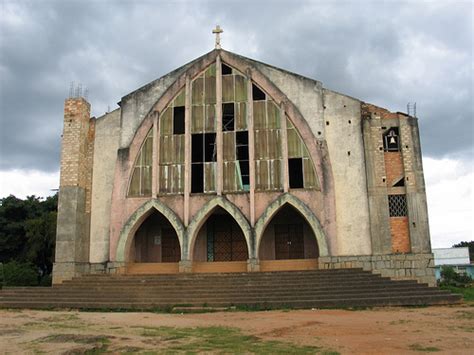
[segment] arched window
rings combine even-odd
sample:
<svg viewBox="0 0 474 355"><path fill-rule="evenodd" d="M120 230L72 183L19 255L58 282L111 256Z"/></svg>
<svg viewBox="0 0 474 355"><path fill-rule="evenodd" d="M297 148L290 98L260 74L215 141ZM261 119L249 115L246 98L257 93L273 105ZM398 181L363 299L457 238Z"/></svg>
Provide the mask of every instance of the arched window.
<svg viewBox="0 0 474 355"><path fill-rule="evenodd" d="M155 130L158 134L158 148L156 182L152 181L153 129L149 133L136 161L130 186L128 196L150 196L154 182L158 194L183 194L185 189L185 167L188 163L190 193L216 193L218 188L217 171L218 166L222 166L222 193L246 192L250 190L250 174L252 161L255 174L255 184L253 188L257 191L282 191L285 184L284 178L288 176L289 189L300 188L310 189L319 187L313 164L303 139L290 119L268 93L237 70L225 63L219 63L220 67L213 63L191 80L188 88L183 87L160 114L158 121L159 127ZM254 144L253 150L254 156L250 156L249 142L252 135ZM185 141L190 143L190 153L186 156ZM216 145L221 136L221 146ZM282 127L286 127L286 135L282 131ZM253 122L253 127L249 127L249 122ZM284 170L288 165L288 175ZM187 91L191 97L186 98ZM184 138L189 133L188 140ZM287 136L287 142L282 141Z"/></svg>
<svg viewBox="0 0 474 355"><path fill-rule="evenodd" d="M153 137L152 130L150 130L141 148L135 163L129 188L128 196L132 197L143 196L150 196L152 191L152 161L153 141Z"/></svg>

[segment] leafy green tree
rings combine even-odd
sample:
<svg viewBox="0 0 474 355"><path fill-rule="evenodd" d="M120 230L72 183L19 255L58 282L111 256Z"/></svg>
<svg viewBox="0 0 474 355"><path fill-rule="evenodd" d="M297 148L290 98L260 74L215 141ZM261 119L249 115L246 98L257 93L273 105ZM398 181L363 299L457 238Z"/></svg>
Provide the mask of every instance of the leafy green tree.
<svg viewBox="0 0 474 355"><path fill-rule="evenodd" d="M23 200L11 195L0 200L0 262L7 264L11 262L16 262L13 268L16 270L32 270L40 277L48 278L51 273L54 260L54 253L56 229L57 203L57 195L43 199L34 196L30 196Z"/></svg>
<svg viewBox="0 0 474 355"><path fill-rule="evenodd" d="M38 273L36 268L33 264L29 263L20 263L16 261L10 261L4 265L4 284L7 286L38 286Z"/></svg>

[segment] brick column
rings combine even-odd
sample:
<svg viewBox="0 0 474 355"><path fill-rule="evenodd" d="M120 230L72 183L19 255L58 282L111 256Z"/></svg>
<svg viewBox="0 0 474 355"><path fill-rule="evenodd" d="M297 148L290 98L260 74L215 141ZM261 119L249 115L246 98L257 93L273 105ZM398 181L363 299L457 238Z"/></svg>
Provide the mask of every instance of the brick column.
<svg viewBox="0 0 474 355"><path fill-rule="evenodd" d="M92 180L92 168L95 121L90 119L90 105L84 98L70 98L65 101L63 134L62 135L60 180L55 261L53 271L53 283L57 284L76 275L87 271L89 264L89 235L91 190Z"/></svg>

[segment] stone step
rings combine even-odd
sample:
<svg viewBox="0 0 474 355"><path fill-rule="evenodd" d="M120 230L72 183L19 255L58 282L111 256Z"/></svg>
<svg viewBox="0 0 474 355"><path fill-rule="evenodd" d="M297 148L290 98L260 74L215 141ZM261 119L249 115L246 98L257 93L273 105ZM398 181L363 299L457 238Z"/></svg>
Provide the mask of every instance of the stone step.
<svg viewBox="0 0 474 355"><path fill-rule="evenodd" d="M103 281L107 282L108 281L120 280L124 281L129 280L144 279L167 280L181 280L185 281L194 280L225 279L223 280L234 279L259 279L279 277L283 279L288 278L309 277L314 276L329 277L353 275L357 275L378 276L368 271L364 271L360 269L353 269L349 271L342 269L338 269L334 270L300 271L276 272L237 273L205 273L183 274L167 274L151 275L147 274L133 275L122 274L110 275L103 274L87 275L73 278L72 280L67 280L64 282L73 282L77 280L87 281L88 280Z"/></svg>
<svg viewBox="0 0 474 355"><path fill-rule="evenodd" d="M60 308L119 309L137 309L164 308L181 304L194 306L211 305L217 307L226 307L234 305L277 308L279 306L299 308L312 307L346 307L405 304L437 304L459 302L461 297L411 280L393 281L388 278L359 269L328 270L227 274L227 278L221 274L126 275L86 275L50 288L38 287L6 288L0 292L0 307Z"/></svg>
<svg viewBox="0 0 474 355"><path fill-rule="evenodd" d="M136 279L132 280L126 279L102 280L68 280L57 286L66 285L68 286L78 284L89 285L120 284L128 285L141 284L171 284L175 285L186 284L230 284L255 283L276 282L274 281L295 283L296 282L337 282L351 280L355 281L374 280L390 280L389 278L376 275L356 275L349 277L345 276L325 277L310 277L280 278L276 277L263 279L244 278L236 279L231 278L227 279L219 279L221 278L202 280L197 279L183 280L169 280L147 279Z"/></svg>
<svg viewBox="0 0 474 355"><path fill-rule="evenodd" d="M440 304L450 304L459 303L462 298L458 295L429 295L431 296L380 297L374 296L370 297L352 298L332 298L313 300L301 300L286 302L280 300L255 303L243 302L236 301L231 303L227 302L205 302L210 307L219 307L242 306L261 309L280 308L329 308L389 306L439 305ZM40 302L38 301L6 301L0 303L0 308L14 308L61 309L65 308L70 309L84 309L99 310L103 309L112 310L148 310L171 307L176 304L160 303L154 302L150 303L142 302L115 302L111 301L103 302L71 302L69 301L52 303L47 301Z"/></svg>
<svg viewBox="0 0 474 355"><path fill-rule="evenodd" d="M426 289L439 290L435 288L428 288L421 284L408 284L384 283L383 284L371 285L368 289L367 285L354 284L328 285L299 285L298 287L290 289L279 285L269 286L237 287L221 288L217 289L209 288L193 288L185 291L192 291L195 293L208 293L212 294L217 293L231 293L248 292L269 293L280 292L278 293L313 292L323 291L330 292L343 292L371 290L375 292L387 290L402 290L406 289L415 290L422 290ZM99 293L115 295L116 294L127 294L131 295L138 294L179 294L188 293L179 288L167 287L143 287L139 289L135 288L131 289L126 287L118 286L114 288L107 287L103 288L98 287L93 289L89 288L64 288L60 289L52 288L34 288L34 287L18 290L14 288L5 288L1 295L19 294L44 295L57 294L63 295L76 294L87 295L93 293Z"/></svg>
<svg viewBox="0 0 474 355"><path fill-rule="evenodd" d="M403 294L417 294L421 295L426 294L449 294L433 288L417 289L405 288L407 289L355 290L346 290L343 292L336 292L333 290L309 291L299 291L295 293L290 291L272 292L264 293L256 291L228 292L215 292L199 293L187 295L180 294L158 293L144 293L132 294L128 293L120 294L97 293L81 294L58 294L52 293L46 294L31 294L23 293L0 295L0 300L13 299L47 299L51 300L82 299L133 299L186 299L190 300L194 299L239 298L253 297L264 298L270 298L300 297L307 296L316 297L345 295L343 296L356 295L354 296L369 294L379 295L388 294L400 295Z"/></svg>

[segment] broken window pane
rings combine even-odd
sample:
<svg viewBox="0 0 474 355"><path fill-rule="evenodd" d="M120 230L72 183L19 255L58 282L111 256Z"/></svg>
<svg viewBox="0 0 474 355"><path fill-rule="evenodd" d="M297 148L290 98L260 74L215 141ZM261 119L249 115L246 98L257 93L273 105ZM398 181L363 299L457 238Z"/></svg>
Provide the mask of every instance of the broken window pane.
<svg viewBox="0 0 474 355"><path fill-rule="evenodd" d="M264 92L258 87L254 84L252 84L252 93L253 101L258 101L267 99L266 98L266 96Z"/></svg>
<svg viewBox="0 0 474 355"><path fill-rule="evenodd" d="M202 163L198 163L194 164L193 162L191 170L191 192L194 193L200 193L204 192L204 167Z"/></svg>
<svg viewBox="0 0 474 355"><path fill-rule="evenodd" d="M288 159L289 181L289 187L292 188L302 188L304 187L303 178L303 166L302 159L300 158L291 158L289 159Z"/></svg>
<svg viewBox="0 0 474 355"><path fill-rule="evenodd" d="M227 65L223 63L221 65L222 75L228 75L232 74L232 68Z"/></svg>
<svg viewBox="0 0 474 355"><path fill-rule="evenodd" d="M184 134L185 132L185 110L184 106L179 106L181 107L174 107L173 112L173 134Z"/></svg>
<svg viewBox="0 0 474 355"><path fill-rule="evenodd" d="M235 117L234 110L234 103L226 103L222 104L222 130L225 131L234 131L235 127L234 126Z"/></svg>

